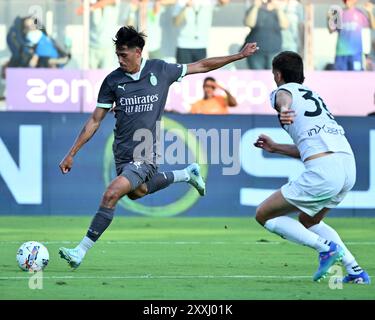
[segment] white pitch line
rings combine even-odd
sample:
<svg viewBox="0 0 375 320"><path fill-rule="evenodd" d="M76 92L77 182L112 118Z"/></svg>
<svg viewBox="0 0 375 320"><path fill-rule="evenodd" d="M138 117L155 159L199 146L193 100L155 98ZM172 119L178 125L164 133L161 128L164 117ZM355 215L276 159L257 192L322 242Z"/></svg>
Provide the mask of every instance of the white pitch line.
<svg viewBox="0 0 375 320"><path fill-rule="evenodd" d="M201 242L197 241L123 241L100 241L101 244L112 245L135 245L139 244L144 245L142 244L148 245L152 244L157 245L200 245L204 244L221 245L226 245L241 244L245 245L260 244L260 245L265 244L280 244L280 242L268 241L270 242L236 242L214 241ZM39 241L42 243L47 245L50 244L78 244L78 241L68 241L63 240L59 241ZM23 244L19 241L0 241L0 245L5 244L3 245L10 244Z"/></svg>
<svg viewBox="0 0 375 320"><path fill-rule="evenodd" d="M280 275L217 275L151 275L149 274L145 275L136 275L114 276L49 276L41 275L42 278L48 280L96 280L131 280L154 279L160 279L171 280L182 279L180 280L189 279L262 279L291 280L306 279L310 279L313 277L310 275L298 275L296 276ZM22 280L29 279L33 274L29 276L1 276L0 280ZM370 277L375 278L375 275L371 275ZM332 277L338 277L333 275Z"/></svg>
<svg viewBox="0 0 375 320"><path fill-rule="evenodd" d="M289 242L280 242L276 241L262 242L264 241L256 242L251 242L243 241L239 242L233 241L234 242L225 241L209 241L205 242L193 241L100 241L99 244L112 245L277 245ZM78 241L69 241L62 240L58 241L39 241L45 245L54 244L78 244ZM350 245L375 245L375 242L371 241L363 242L345 242L345 244ZM17 244L21 245L23 243L19 241L0 241L0 245L8 245Z"/></svg>
<svg viewBox="0 0 375 320"><path fill-rule="evenodd" d="M246 275L179 275L154 275L114 276L46 276L42 275L43 279L57 280L60 279L66 280L93 279L103 279L101 280L120 279L128 280L135 279L222 279L226 278L235 279L295 279L300 279L311 278L311 275L307 276L287 276L283 275L278 276ZM11 277L0 277L0 280L15 280L30 279L30 276L15 276Z"/></svg>

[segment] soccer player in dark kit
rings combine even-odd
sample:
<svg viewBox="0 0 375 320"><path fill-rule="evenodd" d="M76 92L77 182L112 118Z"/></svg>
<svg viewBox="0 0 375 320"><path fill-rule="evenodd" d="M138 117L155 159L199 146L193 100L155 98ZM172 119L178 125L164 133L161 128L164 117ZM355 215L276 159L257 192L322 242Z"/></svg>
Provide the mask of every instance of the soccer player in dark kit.
<svg viewBox="0 0 375 320"><path fill-rule="evenodd" d="M120 67L109 74L104 80L101 86L96 107L69 151L59 165L63 174L69 173L73 165L73 158L85 143L94 135L108 111L114 106L114 110L116 121L113 147L117 176L109 185L103 196L98 210L92 221L87 233L78 246L72 249L60 248L59 253L62 258L68 261L69 265L75 269L80 265L86 253L94 244L111 223L117 202L125 195L134 200L167 187L171 184L177 182L186 182L195 187L201 196L205 195L205 184L200 174L199 164L193 163L184 169L170 172L159 172L156 164L158 145L157 141L158 131L157 123L161 120L164 109L170 85L189 74L208 72L240 59L245 58L255 53L258 49L256 43L247 43L239 53L221 57L208 58L186 65L167 63L162 60L147 60L142 57L142 51L145 44L145 34L139 32L132 27L128 26L119 29L114 40L116 53ZM146 137L145 141L140 141L139 132Z"/></svg>

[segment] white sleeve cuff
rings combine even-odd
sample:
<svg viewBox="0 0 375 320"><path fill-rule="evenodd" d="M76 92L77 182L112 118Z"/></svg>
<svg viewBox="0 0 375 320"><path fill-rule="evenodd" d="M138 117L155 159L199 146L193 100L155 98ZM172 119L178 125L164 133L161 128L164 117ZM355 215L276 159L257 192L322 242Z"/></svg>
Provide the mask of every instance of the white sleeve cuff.
<svg viewBox="0 0 375 320"><path fill-rule="evenodd" d="M112 108L113 104L101 103L97 103L96 107L104 108L108 109Z"/></svg>
<svg viewBox="0 0 375 320"><path fill-rule="evenodd" d="M184 64L182 66L182 71L181 76L176 80L179 82L181 81L186 74L187 72L187 66L188 65Z"/></svg>

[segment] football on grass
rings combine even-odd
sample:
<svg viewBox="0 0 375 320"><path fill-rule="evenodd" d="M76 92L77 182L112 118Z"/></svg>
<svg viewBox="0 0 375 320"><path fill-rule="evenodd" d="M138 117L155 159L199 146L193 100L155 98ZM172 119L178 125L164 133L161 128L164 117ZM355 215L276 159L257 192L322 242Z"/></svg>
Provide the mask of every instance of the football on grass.
<svg viewBox="0 0 375 320"><path fill-rule="evenodd" d="M22 244L18 249L16 258L18 265L22 270L27 271L40 271L44 269L48 265L49 259L49 254L47 248L42 244L38 242L34 241L29 241Z"/></svg>

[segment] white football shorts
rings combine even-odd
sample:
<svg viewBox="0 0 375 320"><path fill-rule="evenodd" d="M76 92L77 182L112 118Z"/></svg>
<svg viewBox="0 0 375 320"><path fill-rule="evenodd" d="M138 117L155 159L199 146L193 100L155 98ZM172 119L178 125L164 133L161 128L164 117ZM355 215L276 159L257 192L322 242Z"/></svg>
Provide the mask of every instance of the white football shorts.
<svg viewBox="0 0 375 320"><path fill-rule="evenodd" d="M281 193L287 201L308 215L314 216L324 208L334 208L343 200L347 193L351 190L355 183L356 177L356 166L354 156L349 153L334 153L315 159L304 162L305 170L296 180L289 182L281 187Z"/></svg>

